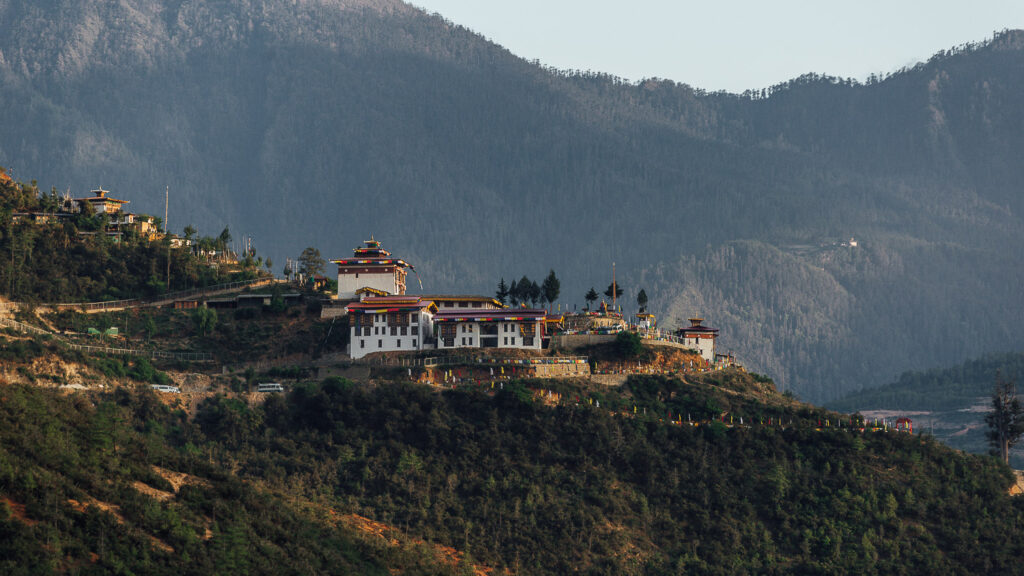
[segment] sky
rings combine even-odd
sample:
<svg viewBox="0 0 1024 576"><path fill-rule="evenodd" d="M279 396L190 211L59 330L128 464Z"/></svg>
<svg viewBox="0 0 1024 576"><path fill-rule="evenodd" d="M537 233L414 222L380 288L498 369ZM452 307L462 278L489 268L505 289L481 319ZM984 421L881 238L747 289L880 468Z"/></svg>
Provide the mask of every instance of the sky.
<svg viewBox="0 0 1024 576"><path fill-rule="evenodd" d="M732 92L768 87L809 72L862 80L872 73L887 73L929 58L933 53L966 43L988 40L996 30L1024 28L1024 0L848 0L842 3L826 0L726 0L694 2L690 0L514 0L408 0L413 4L470 29L526 59L561 69L592 70L611 74L633 81L657 76L711 91L724 90Z"/></svg>

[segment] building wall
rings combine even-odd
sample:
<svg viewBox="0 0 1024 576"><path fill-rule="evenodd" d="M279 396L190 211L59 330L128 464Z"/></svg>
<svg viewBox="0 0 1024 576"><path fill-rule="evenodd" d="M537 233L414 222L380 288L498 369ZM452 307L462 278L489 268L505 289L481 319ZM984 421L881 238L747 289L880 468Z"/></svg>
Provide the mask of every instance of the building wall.
<svg viewBox="0 0 1024 576"><path fill-rule="evenodd" d="M354 359L358 359L375 352L416 351L432 348L432 345L425 343L432 337L432 316L429 312L410 312L417 315L416 321L410 321L409 326L401 327L397 326L392 327L387 324L387 314L360 314L360 327L350 327L350 336L349 355ZM366 322L367 318L373 318L372 323Z"/></svg>
<svg viewBox="0 0 1024 576"><path fill-rule="evenodd" d="M715 360L715 338L710 335L686 335L683 339L683 344L698 351L702 358L712 364Z"/></svg>
<svg viewBox="0 0 1024 576"><path fill-rule="evenodd" d="M530 322L533 326L533 344L525 344L520 329L521 322L498 322L497 349L529 349L540 350L542 346L542 339L539 327L539 322ZM482 332L482 326L491 322L462 322L457 324L457 330L453 346L447 346L442 339L438 336L437 349L474 348L481 348L481 337L496 337L492 335L484 336Z"/></svg>
<svg viewBox="0 0 1024 576"><path fill-rule="evenodd" d="M369 287L385 291L390 294L398 294L398 288L396 285L394 272L390 270L377 273L338 274L338 299L349 299L356 298L355 290L364 287Z"/></svg>

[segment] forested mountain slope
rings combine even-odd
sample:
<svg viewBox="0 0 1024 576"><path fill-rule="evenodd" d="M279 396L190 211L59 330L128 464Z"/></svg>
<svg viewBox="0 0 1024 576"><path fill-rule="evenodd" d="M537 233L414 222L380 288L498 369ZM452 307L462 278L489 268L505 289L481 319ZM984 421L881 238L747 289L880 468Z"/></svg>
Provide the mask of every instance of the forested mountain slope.
<svg viewBox="0 0 1024 576"><path fill-rule="evenodd" d="M466 574L474 563L512 574L772 574L1013 573L1021 552L1022 499L1007 494L1013 474L997 460L958 453L928 438L909 434L836 427L836 415L775 395L769 382L734 371L693 378L632 377L625 386L589 389L576 382L506 382L498 391L470 386L442 392L411 384L356 385L339 379L298 385L290 392L251 404L230 393L211 395L188 419L182 410L168 408L150 389L67 395L37 387L5 385L0 410L0 566L10 574L140 572L159 574L359 573ZM361 517L409 536L406 547L371 534L362 538L336 520ZM458 563L434 555L445 546L458 549ZM667 422L669 413L701 421L699 426ZM561 400L553 402L543 389L556 391ZM718 421L726 412L734 426Z"/></svg>
<svg viewBox="0 0 1024 576"><path fill-rule="evenodd" d="M524 61L458 26L396 1L137 1L114 4L5 0L0 7L0 165L13 166L16 176L80 193L100 184L133 201L132 207L158 213L165 185L172 189L171 228L197 224L201 233L227 222L236 236L254 235L260 250L278 262L312 244L336 258L373 233L400 256L416 264L427 290L491 291L498 278L559 271L565 303L581 303L586 288L609 284L607 269L616 261L629 302L643 281L668 326L697 311L723 329L723 342L757 369L777 368L780 379L809 398L828 398L913 368L1023 343L1024 310L1019 292L1024 227L1020 219L1024 112L1016 103L1024 88L1024 55L1020 32L936 56L930 62L865 85L810 75L756 94L713 94L657 79L631 85L601 74L555 72ZM861 239L862 255L824 255L821 247L852 236ZM764 253L785 260L797 274L780 276L765 268ZM845 317L842 327L834 317L796 303L810 300ZM736 240L757 250L730 248Z"/></svg>

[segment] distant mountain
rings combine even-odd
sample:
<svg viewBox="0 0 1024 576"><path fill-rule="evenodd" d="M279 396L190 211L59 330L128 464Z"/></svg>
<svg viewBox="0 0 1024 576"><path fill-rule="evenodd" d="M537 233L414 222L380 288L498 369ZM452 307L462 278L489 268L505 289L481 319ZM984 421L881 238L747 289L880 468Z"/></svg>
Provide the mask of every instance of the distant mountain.
<svg viewBox="0 0 1024 576"><path fill-rule="evenodd" d="M712 94L661 79L629 84L603 74L556 72L525 61L461 27L397 1L142 0L120 3L2 0L0 12L0 164L12 167L16 176L80 193L98 184L115 191L137 210L160 213L165 185L171 187L170 227L195 224L203 234L227 221L236 239L252 234L260 251L278 262L312 244L329 257L342 256L371 233L417 267L426 290L492 291L500 276L541 278L552 267L561 277L564 303L581 303L589 286L604 290L615 261L628 304L643 286L664 327L698 312L723 331L723 346L733 349L752 369L768 371L808 399L822 400L918 368L1024 345L1024 299L1017 288L1024 277L1024 226L1021 222L1024 136L1024 32L1005 32L991 41L943 53L924 64L866 84L810 75L754 94ZM855 250L835 245L852 237L861 241Z"/></svg>

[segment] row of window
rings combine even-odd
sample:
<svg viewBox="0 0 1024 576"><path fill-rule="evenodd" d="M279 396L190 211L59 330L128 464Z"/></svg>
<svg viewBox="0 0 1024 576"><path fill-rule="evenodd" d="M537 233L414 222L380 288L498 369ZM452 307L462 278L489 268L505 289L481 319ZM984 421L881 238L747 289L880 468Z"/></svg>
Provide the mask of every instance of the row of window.
<svg viewBox="0 0 1024 576"><path fill-rule="evenodd" d="M392 326L390 328L390 335L393 336L418 335L419 326L406 327L404 326L400 327ZM373 335L382 335L386 334L385 327L373 327ZM361 336L371 336L371 328L367 326L362 328ZM359 328L356 328L356 335L360 335Z"/></svg>
<svg viewBox="0 0 1024 576"><path fill-rule="evenodd" d="M374 323L385 324L387 320L387 314L370 314L368 315L364 315L361 317L365 320L370 321ZM409 313L409 318L412 323L418 323L418 313Z"/></svg>
<svg viewBox="0 0 1024 576"><path fill-rule="evenodd" d="M366 340L361 338L359 341L360 347L361 349L365 349L366 345ZM383 340L378 338L377 343L378 350L379 349L383 348ZM412 341L412 348L416 348L418 345L418 339L413 338ZM402 348L402 340L400 339L396 341L396 348Z"/></svg>

